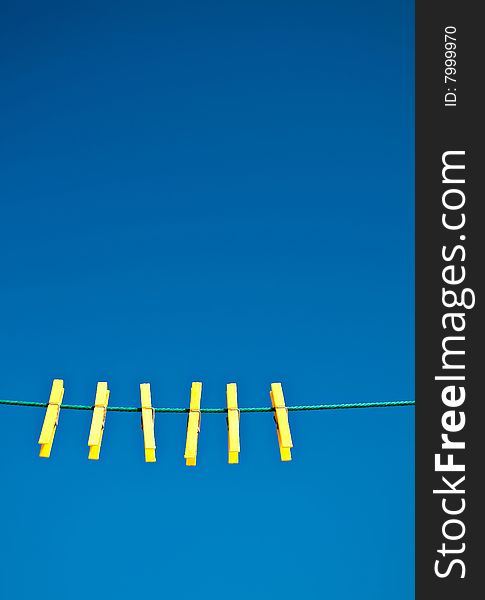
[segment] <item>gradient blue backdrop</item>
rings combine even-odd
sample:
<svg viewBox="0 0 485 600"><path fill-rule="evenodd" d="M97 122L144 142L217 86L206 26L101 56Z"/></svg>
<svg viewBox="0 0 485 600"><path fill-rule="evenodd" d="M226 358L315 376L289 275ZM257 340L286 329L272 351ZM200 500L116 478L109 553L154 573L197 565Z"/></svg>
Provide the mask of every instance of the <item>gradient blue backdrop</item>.
<svg viewBox="0 0 485 600"><path fill-rule="evenodd" d="M112 405L137 405L139 382L150 381L156 405L187 407L191 380L204 381L203 405L224 407L226 382L237 381L241 406L268 405L270 382L283 381L288 404L412 399L413 391L413 3L382 0L344 2L218 1L195 2L0 2L0 113L1 399L46 401L53 377L65 379L65 402L91 404L97 380L109 380ZM50 461L37 459L37 440L44 414L42 409L1 407L0 598L66 600L106 598L408 600L413 597L413 408L398 408L290 414L295 447L292 464L280 463L271 414L243 414L241 464L227 466L225 416L203 415L197 469L184 467L185 415L157 416L158 463L144 464L139 415L109 413L100 462L86 461L90 413L63 411Z"/></svg>

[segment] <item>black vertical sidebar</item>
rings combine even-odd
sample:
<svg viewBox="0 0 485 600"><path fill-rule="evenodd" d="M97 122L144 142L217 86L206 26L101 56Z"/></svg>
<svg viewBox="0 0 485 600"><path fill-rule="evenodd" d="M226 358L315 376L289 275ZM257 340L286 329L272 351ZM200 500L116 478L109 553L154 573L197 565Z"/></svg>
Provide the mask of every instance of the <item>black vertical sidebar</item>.
<svg viewBox="0 0 485 600"><path fill-rule="evenodd" d="M423 600L431 598L465 600L484 597L485 568L482 564L484 496L485 424L483 417L485 368L484 333L479 317L483 300L481 292L485 262L484 191L480 182L485 173L482 148L484 75L484 24L478 14L480 2L418 0L416 6L416 599Z"/></svg>

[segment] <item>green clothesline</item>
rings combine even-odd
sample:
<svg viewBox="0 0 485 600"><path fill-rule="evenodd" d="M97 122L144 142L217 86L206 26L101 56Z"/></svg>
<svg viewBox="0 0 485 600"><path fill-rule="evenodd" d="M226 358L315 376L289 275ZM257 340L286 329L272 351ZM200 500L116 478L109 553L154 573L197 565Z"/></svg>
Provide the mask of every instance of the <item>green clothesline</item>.
<svg viewBox="0 0 485 600"><path fill-rule="evenodd" d="M378 408L415 405L415 401L395 401L393 402L379 402L332 404L307 405L293 406L287 406L288 411L300 411L325 410L363 408ZM40 407L44 408L48 406L48 402L35 402L4 400L0 400L0 405ZM190 408L170 408L158 407L153 410L159 413L188 413ZM119 412L141 412L141 407L122 407L108 406L106 411ZM261 412L273 412L273 407L250 407L248 408L239 408L240 412L252 413ZM93 410L94 405L83 405L61 404L60 409L81 410ZM201 408L200 413L227 413L227 408Z"/></svg>

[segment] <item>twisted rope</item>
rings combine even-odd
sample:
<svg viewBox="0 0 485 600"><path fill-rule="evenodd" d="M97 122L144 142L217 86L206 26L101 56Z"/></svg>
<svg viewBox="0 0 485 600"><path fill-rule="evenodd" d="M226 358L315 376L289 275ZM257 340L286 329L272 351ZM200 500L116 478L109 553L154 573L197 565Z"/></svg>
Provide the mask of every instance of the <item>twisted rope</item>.
<svg viewBox="0 0 485 600"><path fill-rule="evenodd" d="M295 406L287 406L288 411L334 410L339 409L378 408L415 405L415 401L395 401L393 402L378 402L356 403L332 404L305 405ZM0 405L38 407L44 408L48 406L48 402L37 402L4 400L0 400ZM188 413L190 408L171 408L160 407L154 408L155 412L162 413ZM106 411L119 412L141 412L141 407L124 407L108 406ZM94 406L90 405L61 404L60 409L77 410L93 410ZM273 407L247 407L245 408L240 408L240 412L252 413L263 412L273 412ZM227 413L227 408L201 408L201 413Z"/></svg>

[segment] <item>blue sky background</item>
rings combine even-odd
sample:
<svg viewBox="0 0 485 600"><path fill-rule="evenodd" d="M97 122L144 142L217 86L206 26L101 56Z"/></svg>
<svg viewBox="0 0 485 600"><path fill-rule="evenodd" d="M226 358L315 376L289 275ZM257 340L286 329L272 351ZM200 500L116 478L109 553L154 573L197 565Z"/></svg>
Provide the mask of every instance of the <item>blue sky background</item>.
<svg viewBox="0 0 485 600"><path fill-rule="evenodd" d="M0 2L0 113L1 399L47 401L53 377L65 379L65 403L92 404L97 380L109 381L112 405L138 405L138 383L150 381L156 406L187 406L191 380L203 380L203 406L225 406L225 383L238 382L240 406L267 406L270 382L283 381L287 404L413 399L413 3L397 1L301 2L251 1L138 2ZM157 415L158 463L145 465L138 414L109 413L99 462L86 461L90 413L63 410L50 461L37 458L43 409L2 407L0 597L12 599L150 598L400 600L413 598L413 408L291 413L295 461L281 464L271 414L243 414L241 465L227 466L225 416L203 415L197 469L184 467L185 419L184 415Z"/></svg>

